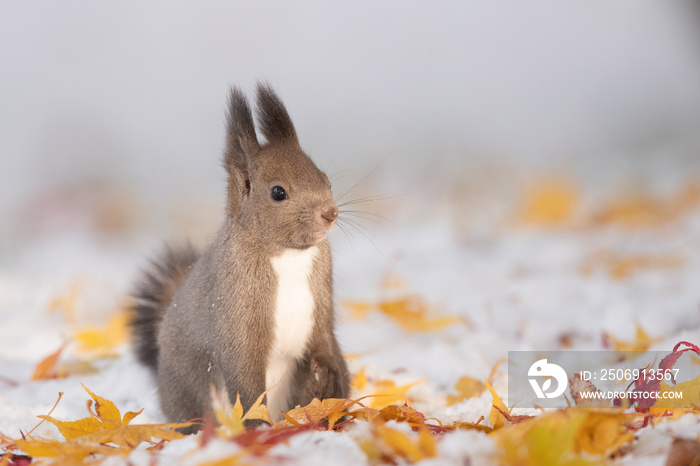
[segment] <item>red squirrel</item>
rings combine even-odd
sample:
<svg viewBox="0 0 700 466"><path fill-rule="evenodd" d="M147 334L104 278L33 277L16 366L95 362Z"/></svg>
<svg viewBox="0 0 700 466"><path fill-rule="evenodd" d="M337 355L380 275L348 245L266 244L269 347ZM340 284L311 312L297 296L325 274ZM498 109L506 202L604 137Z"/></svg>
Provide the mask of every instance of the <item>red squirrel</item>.
<svg viewBox="0 0 700 466"><path fill-rule="evenodd" d="M140 361L156 372L161 408L170 421L181 422L212 415L211 385L226 407L232 405L238 394L245 410L267 389L266 402L273 421L281 418L281 412L308 403L314 398L343 398L349 395L349 372L334 333L334 309L331 253L327 236L336 223L339 211L332 195L329 179L300 147L295 128L284 105L269 85L257 84L257 127L266 142L259 142L248 98L237 87L231 90L228 113L226 145L222 162L228 174L226 215L213 243L199 253L190 247L167 248L141 276L136 288L131 327L136 353Z"/></svg>

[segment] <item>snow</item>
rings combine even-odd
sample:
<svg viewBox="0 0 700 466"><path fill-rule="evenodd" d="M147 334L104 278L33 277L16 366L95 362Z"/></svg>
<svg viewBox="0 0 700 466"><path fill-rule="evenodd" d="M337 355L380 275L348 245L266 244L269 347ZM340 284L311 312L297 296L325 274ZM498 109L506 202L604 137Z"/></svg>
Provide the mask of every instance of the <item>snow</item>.
<svg viewBox="0 0 700 466"><path fill-rule="evenodd" d="M367 225L371 243L360 235L350 242L339 230L332 235L338 303L347 299L371 301L413 293L434 304L436 315L460 315L465 321L433 332L409 333L380 312L372 311L363 320L354 320L340 304L337 334L354 375L363 368L370 381L391 379L399 386L425 379L409 391L412 407L447 424L454 421L476 422L483 415L487 424L492 399L489 393L446 407L445 397L462 375L484 380L509 350L561 349L564 336L571 350L602 350L604 331L622 340L633 340L637 323L653 337L663 338L650 349L667 352L680 340L700 343L700 210L696 206L668 225L632 229L606 226L529 227L510 223L509 227L497 227L491 241L466 240L448 209L430 215L433 199L426 193L415 203L381 212L394 224L388 227ZM166 422L159 408L154 378L136 359L127 344L113 350L114 355L93 360L97 373L43 381L30 381L34 366L88 323L102 323L122 305L138 271L164 234L137 224L122 232L106 234L87 227L66 228L58 234L37 232L15 240L18 247L3 259L0 275L0 313L3 337L0 343L0 432L12 437L37 425L37 415L48 413L60 392L65 393L51 415L64 421L86 417L84 384L97 394L116 403L122 412L144 410L135 422ZM361 422L346 433L316 432L302 433L268 451L271 457L293 464L362 464L367 459L355 440L366 433ZM697 415L690 415L640 431L632 450L623 459L624 463L663 464L672 436L694 437L700 430ZM423 462L432 465L471 461L475 464L490 464L496 453L493 439L477 431L461 431L444 435L438 443L438 456ZM191 464L231 456L239 450L234 444L216 440L201 450L194 436L167 443L159 457L159 464ZM680 257L679 266L638 270L622 280L613 278L604 263L589 262L599 251L612 251L616 254L653 254ZM73 305L73 322L66 311L50 309L49 303L76 283L80 282ZM492 382L507 405L507 364L502 364ZM33 435L61 439L60 435L50 423L43 423ZM128 458L135 464L149 464L150 454L139 448ZM62 360L87 358L73 343ZM695 167L690 165L687 176L677 178L677 190L692 180ZM597 185L584 179L582 191L595 198ZM388 278L403 284L389 289L382 285ZM537 414L538 410L516 409L517 414ZM108 459L104 464L122 464L116 459ZM406 431L406 424L391 424ZM653 184L643 186L653 192Z"/></svg>

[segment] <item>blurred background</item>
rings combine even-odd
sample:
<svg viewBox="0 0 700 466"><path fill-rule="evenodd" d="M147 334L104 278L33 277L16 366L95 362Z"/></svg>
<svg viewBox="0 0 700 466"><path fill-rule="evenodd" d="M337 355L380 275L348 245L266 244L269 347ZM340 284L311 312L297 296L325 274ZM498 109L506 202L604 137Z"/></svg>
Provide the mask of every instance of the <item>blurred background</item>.
<svg viewBox="0 0 700 466"><path fill-rule="evenodd" d="M655 191L671 193L700 172L700 9L694 1L660 2L442 2L437 4L409 1L367 2L93 2L3 2L0 8L0 262L3 303L12 309L25 292L36 303L36 290L21 291L20 269L28 279L68 283L76 273L107 274L124 291L141 258L164 240L192 237L203 244L220 222L226 176L220 164L224 135L225 103L231 84L252 92L257 79L271 82L281 95L294 119L303 148L332 176L337 195L357 184L348 198L383 198L379 203L361 206L380 220L350 231L359 250L382 250L381 228L392 223L388 244L401 234L403 222L414 225L446 220L453 238L462 243L493 241L515 219L576 222L600 214L597 203L614 192ZM121 258L129 251L130 260L102 260L106 250ZM95 258L86 252L94 239Z"/></svg>
<svg viewBox="0 0 700 466"><path fill-rule="evenodd" d="M45 2L4 2L0 8L0 205L3 224L20 214L22 222L30 221L38 197L84 185L91 198L108 189L149 202L146 216L153 216L165 201L221 197L225 180L220 165L226 95L231 84L252 91L256 80L267 80L277 88L292 114L304 148L330 174L349 169L356 182L377 167L393 182L391 189L421 192L422 177L443 180L464 177L474 160L517 166L572 170L604 177L613 170L633 170L642 176L656 164L694 163L700 144L700 9L695 1L661 2L442 2L438 5L409 1L333 3L321 2Z"/></svg>

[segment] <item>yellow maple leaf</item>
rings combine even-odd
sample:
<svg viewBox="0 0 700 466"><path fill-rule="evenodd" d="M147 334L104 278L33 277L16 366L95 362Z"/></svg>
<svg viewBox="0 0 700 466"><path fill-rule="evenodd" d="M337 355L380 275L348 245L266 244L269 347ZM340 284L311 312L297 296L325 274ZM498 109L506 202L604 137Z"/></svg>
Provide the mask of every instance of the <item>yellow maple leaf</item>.
<svg viewBox="0 0 700 466"><path fill-rule="evenodd" d="M493 431L490 435L495 437L499 453L499 464L514 464L526 466L553 465L560 465L575 466L594 463L582 461L576 458L573 452L576 435L585 418L578 416L573 416L569 419L556 413L549 414L517 424L511 424L504 428Z"/></svg>
<svg viewBox="0 0 700 466"><path fill-rule="evenodd" d="M93 442L100 444L112 443L131 450L143 441L149 441L154 438L164 440L170 440L184 437L183 435L171 429L189 427L192 423L179 423L136 425L129 424L143 410L136 412L128 412L122 417L120 412L114 403L93 393L83 384L84 388L92 398L88 405L88 410L91 416L75 421L60 421L44 414L38 417L54 424L68 441ZM93 401L95 405L95 413L91 409Z"/></svg>
<svg viewBox="0 0 700 466"><path fill-rule="evenodd" d="M314 398L309 404L303 407L297 407L283 414L285 419L275 424L274 428L292 426L298 426L308 424L313 424L318 425L328 420L328 430L332 430L335 424L339 419L347 414L345 410L354 405L356 401L348 399L336 398L332 398L321 400Z"/></svg>
<svg viewBox="0 0 700 466"><path fill-rule="evenodd" d="M481 395L486 388L484 383L471 377L465 376L459 379L455 385L458 395L447 394L447 406L450 406L470 398Z"/></svg>
<svg viewBox="0 0 700 466"><path fill-rule="evenodd" d="M351 385L352 390L360 390L364 389L368 381L367 377L365 373L365 369L363 368L354 376L352 380Z"/></svg>
<svg viewBox="0 0 700 466"><path fill-rule="evenodd" d="M374 303L347 300L343 300L343 306L349 310L354 319L364 319L371 309L376 309L390 318L405 330L412 332L436 331L459 322L471 325L467 320L459 316L432 316L432 309L424 299L416 295L409 295L400 298L384 300Z"/></svg>
<svg viewBox="0 0 700 466"><path fill-rule="evenodd" d="M221 427L217 430L222 437L227 437L234 436L244 431L244 424L246 420L262 420L272 425L268 409L262 402L265 396L272 387L261 394L246 413L244 415L239 393L230 415L227 415L223 404L220 400L213 386L211 386L211 393L215 416Z"/></svg>
<svg viewBox="0 0 700 466"><path fill-rule="evenodd" d="M391 420L401 423L405 422L414 428L419 428L426 425L426 419L424 415L408 405L391 405L379 410L368 407L357 401L356 402L361 408L346 413L354 419L362 420L373 423L383 424Z"/></svg>
<svg viewBox="0 0 700 466"><path fill-rule="evenodd" d="M685 186L676 193L664 198L656 198L646 193L640 192L629 194L622 198L614 201L605 206L593 216L592 223L599 225L609 225L630 228L638 228L665 225L676 220L688 212L700 206L700 186L696 182Z"/></svg>
<svg viewBox="0 0 700 466"><path fill-rule="evenodd" d="M123 454L124 452L117 448L104 445L84 443L68 443L55 440L45 439L22 439L13 441L15 446L33 458L51 458L55 459L54 464L69 465L78 464L82 464L85 459L91 456L99 454L109 456L117 454Z"/></svg>
<svg viewBox="0 0 700 466"><path fill-rule="evenodd" d="M74 333L74 339L78 345L78 349L82 351L103 353L111 351L126 341L129 335L128 326L128 313L125 311L121 311L111 316L106 325L101 327L97 326L85 328Z"/></svg>
<svg viewBox="0 0 700 466"><path fill-rule="evenodd" d="M618 450L621 446L634 440L634 435L625 425L628 419L626 415L619 410L585 410L582 422L575 437L574 451L578 452L583 451L592 454L606 456Z"/></svg>
<svg viewBox="0 0 700 466"><path fill-rule="evenodd" d="M568 408L526 420L517 424L512 424L492 433L502 450L501 462L508 464L536 465L545 464L557 464L576 465L593 463L580 457L581 453L603 457L607 457L617 451L623 445L634 440L634 434L626 428L627 417L621 410L607 409L598 409Z"/></svg>
<svg viewBox="0 0 700 466"><path fill-rule="evenodd" d="M524 193L524 201L519 216L520 222L531 225L548 226L560 224L571 219L579 203L579 188L573 181L556 178L544 178L529 186Z"/></svg>
<svg viewBox="0 0 700 466"><path fill-rule="evenodd" d="M660 415L670 410L677 411L680 416L691 409L700 407L700 375L694 379L680 383L672 387L663 381L660 383L660 387L657 399L650 411L651 414Z"/></svg>
<svg viewBox="0 0 700 466"><path fill-rule="evenodd" d="M606 332L603 334L603 338L607 341L614 350L619 351L642 352L646 351L654 344L663 340L663 338L652 338L641 326L637 325L636 330L635 339L630 342L617 339L610 334Z"/></svg>
<svg viewBox="0 0 700 466"><path fill-rule="evenodd" d="M388 456L397 456L411 462L417 462L436 455L436 441L427 429L420 429L418 440L413 440L410 436L398 430L379 424L376 428L376 433L379 438L387 449Z"/></svg>
<svg viewBox="0 0 700 466"><path fill-rule="evenodd" d="M493 398L492 406L490 411L489 420L494 430L502 428L508 422L504 413L510 414L511 410L509 410L487 380L484 379L485 386L490 392Z"/></svg>
<svg viewBox="0 0 700 466"><path fill-rule="evenodd" d="M427 379L422 379L415 382L400 386L397 386L393 380L381 380L374 383L373 386L372 397L368 404L371 408L378 409L397 403L402 403L412 400L408 397L407 393L411 388L424 382Z"/></svg>
<svg viewBox="0 0 700 466"><path fill-rule="evenodd" d="M410 331L434 331L462 321L461 317L455 316L429 317L430 309L425 300L418 296L414 295L394 300L386 300L378 303L378 307L381 312L390 317L404 329Z"/></svg>

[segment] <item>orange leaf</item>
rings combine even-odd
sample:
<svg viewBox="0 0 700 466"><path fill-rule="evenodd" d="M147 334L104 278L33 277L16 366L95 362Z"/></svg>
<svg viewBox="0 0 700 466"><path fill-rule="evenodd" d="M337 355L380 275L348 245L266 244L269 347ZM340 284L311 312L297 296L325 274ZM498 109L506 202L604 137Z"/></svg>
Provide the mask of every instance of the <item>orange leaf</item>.
<svg viewBox="0 0 700 466"><path fill-rule="evenodd" d="M90 391L84 384L81 384L84 390L92 397L95 402L96 415L103 421L111 421L117 424L121 424L122 422L121 414L117 407L114 404L114 403L99 396Z"/></svg>
<svg viewBox="0 0 700 466"><path fill-rule="evenodd" d="M449 394L447 396L447 406L450 406L470 398L478 396L486 390L486 386L480 381L471 377L463 376L456 382L455 389L459 392L457 396Z"/></svg>
<svg viewBox="0 0 700 466"><path fill-rule="evenodd" d="M56 369L56 365L61 354L67 345L65 342L59 349L45 358L36 366L31 379L34 380L43 380L57 378L58 376Z"/></svg>
<svg viewBox="0 0 700 466"><path fill-rule="evenodd" d="M126 341L128 336L128 315L124 310L113 315L104 327L89 327L75 333L74 338L78 345L79 350L88 352L95 351L103 353L111 351Z"/></svg>
<svg viewBox="0 0 700 466"><path fill-rule="evenodd" d="M353 378L351 384L352 390L360 390L364 389L367 384L367 377L365 373L365 369L363 367Z"/></svg>
<svg viewBox="0 0 700 466"><path fill-rule="evenodd" d="M579 188L574 182L555 178L541 179L524 192L524 204L520 213L520 221L526 224L544 226L558 225L571 219L579 203Z"/></svg>
<svg viewBox="0 0 700 466"><path fill-rule="evenodd" d="M275 424L275 428L293 425L297 426L309 424L318 425L328 420L328 429L331 431L335 423L339 419L346 414L345 410L357 403L353 400L332 398L321 400L314 398L307 406L294 408L283 415L286 419Z"/></svg>
<svg viewBox="0 0 700 466"><path fill-rule="evenodd" d="M663 338L651 338L641 326L637 325L636 330L635 340L630 342L619 340L606 332L603 335L604 343L617 351L638 351L642 352L646 351L654 344L663 340Z"/></svg>
<svg viewBox="0 0 700 466"><path fill-rule="evenodd" d="M421 380L401 386L397 386L392 380L383 380L375 382L371 400L370 399L369 405L371 408L378 409L397 403L403 403L407 401L411 401L407 394L407 393L411 388L424 382L425 378Z"/></svg>
<svg viewBox="0 0 700 466"><path fill-rule="evenodd" d="M434 331L462 321L460 317L456 316L434 317L429 317L429 308L426 302L418 296L410 296L398 299L382 301L378 303L379 310L389 317L393 318L395 322L408 331Z"/></svg>
<svg viewBox="0 0 700 466"><path fill-rule="evenodd" d="M391 456L395 455L411 462L416 462L429 457L434 457L436 453L436 446L435 441L431 434L426 430L421 430L418 440L414 440L407 434L380 424L375 430L379 438L388 449Z"/></svg>
<svg viewBox="0 0 700 466"><path fill-rule="evenodd" d="M500 397L491 386L486 378L484 381L486 387L490 392L493 398L492 407L490 413L489 420L493 429L499 429L506 425L508 421L504 413L510 414L510 410L505 405L500 398Z"/></svg>

